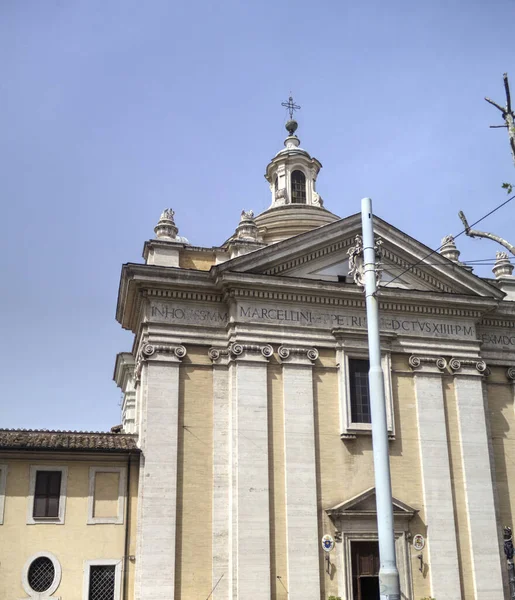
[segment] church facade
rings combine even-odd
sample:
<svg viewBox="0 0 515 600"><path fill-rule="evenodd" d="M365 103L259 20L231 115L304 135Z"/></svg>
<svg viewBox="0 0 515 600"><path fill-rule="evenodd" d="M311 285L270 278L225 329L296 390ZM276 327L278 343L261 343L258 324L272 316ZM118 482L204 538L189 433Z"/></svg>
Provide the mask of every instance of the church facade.
<svg viewBox="0 0 515 600"><path fill-rule="evenodd" d="M203 597L299 600L336 596L346 600L377 598L378 559L369 397L366 323L363 291L349 275L349 252L361 230L360 214L341 219L327 210L315 187L321 163L300 147L294 120L289 122L285 146L265 169L272 197L271 207L259 216L244 211L234 235L218 248L194 247L179 237L172 210L165 211L144 251L145 264L123 265L116 319L135 334L133 350L118 356L114 377L124 392L124 429L137 435L142 452L139 491L135 590L138 599ZM383 281L380 292L382 362L385 379L397 557L403 598L499 600L508 596L501 526L512 523L513 459L515 355L515 281L509 261L501 255L495 268L496 279L484 280L460 263L455 241L449 236L440 252L423 262L430 249L377 217L374 233L382 239ZM320 542L325 534L334 540L334 549L326 554Z"/></svg>
<svg viewBox="0 0 515 600"><path fill-rule="evenodd" d="M143 251L144 263L123 265L115 318L135 335L132 350L118 354L113 377L123 393L122 426L108 434L3 431L0 435L0 597L74 600L330 600L379 600L377 530L368 381L368 350L364 293L350 273L349 257L361 232L360 214L341 218L326 209L315 185L322 164L300 147L295 121L288 121L285 146L265 168L272 204L259 216L244 210L234 234L218 247L195 247L179 234L172 209L165 210ZM461 261L452 236L428 259L429 248L376 216L373 229L381 241L383 273L379 293L382 356L393 496L394 531L403 600L508 600L509 590L503 547L503 526L513 524L515 400L515 279L507 256L499 254L492 279L477 278Z"/></svg>

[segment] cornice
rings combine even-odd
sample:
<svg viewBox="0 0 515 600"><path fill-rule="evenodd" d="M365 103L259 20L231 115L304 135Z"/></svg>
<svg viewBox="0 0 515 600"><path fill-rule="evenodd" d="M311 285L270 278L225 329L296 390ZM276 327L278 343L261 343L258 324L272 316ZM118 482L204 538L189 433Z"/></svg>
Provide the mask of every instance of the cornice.
<svg viewBox="0 0 515 600"><path fill-rule="evenodd" d="M453 288L440 281L440 280L423 270L397 255L386 248L382 248L382 254L384 258L389 260L392 263L398 266L403 270L409 270L409 273L413 274L426 283L445 293L454 293Z"/></svg>
<svg viewBox="0 0 515 600"><path fill-rule="evenodd" d="M363 291L352 284L339 284L292 278L283 278L277 279L267 276L252 276L253 285L242 287L242 283L251 283L250 275L235 273L224 273L226 294L228 298L239 299L271 300L281 302L294 302L362 309L366 308ZM497 302L491 299L474 296L450 295L402 289L389 290L379 289L379 307L382 311L411 313L438 316L465 317L478 319L487 311L497 306Z"/></svg>
<svg viewBox="0 0 515 600"><path fill-rule="evenodd" d="M150 288L142 290L143 296L147 297L165 299L170 299L208 302L221 303L225 300L223 294L214 292L213 293L207 292L200 292L192 290L177 290L163 289Z"/></svg>
<svg viewBox="0 0 515 600"><path fill-rule="evenodd" d="M481 319L479 323L479 327L497 327L505 329L508 328L515 328L515 314L512 319L509 319L497 317L490 317Z"/></svg>

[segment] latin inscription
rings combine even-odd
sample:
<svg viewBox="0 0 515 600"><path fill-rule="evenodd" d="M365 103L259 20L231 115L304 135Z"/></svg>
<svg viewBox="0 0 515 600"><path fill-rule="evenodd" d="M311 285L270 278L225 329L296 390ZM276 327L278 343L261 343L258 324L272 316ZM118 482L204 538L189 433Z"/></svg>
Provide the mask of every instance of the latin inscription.
<svg viewBox="0 0 515 600"><path fill-rule="evenodd" d="M496 348L508 347L515 348L515 333L506 334L489 332L479 333L479 338L483 343L484 345Z"/></svg>
<svg viewBox="0 0 515 600"><path fill-rule="evenodd" d="M164 304L153 304L150 308L150 315L152 320L176 322L181 322L187 324L195 324L207 326L220 326L228 323L228 312L223 310L217 310L216 308L190 305L176 305Z"/></svg>
<svg viewBox="0 0 515 600"><path fill-rule="evenodd" d="M337 313L325 313L299 310L268 308L258 308L247 306L239 306L239 317L255 321L275 321L288 322L315 326L342 327L365 329L368 324L365 316ZM438 322L431 320L382 317L380 322L381 330L417 335L427 334L437 336L475 337L475 331L472 325Z"/></svg>
<svg viewBox="0 0 515 600"><path fill-rule="evenodd" d="M354 310L320 310L316 308L297 308L290 305L244 304L236 304L230 311L224 307L208 303L160 302L150 304L147 315L150 321L174 323L178 325L196 325L202 327L224 327L231 320L243 322L313 327L328 329L341 327L362 330L366 330L367 324L365 313ZM422 317L382 314L380 320L381 331L397 333L401 335L465 339L477 339L476 328L472 322ZM511 331L507 333L481 330L478 336L485 346L492 348L510 347L515 349L515 334Z"/></svg>

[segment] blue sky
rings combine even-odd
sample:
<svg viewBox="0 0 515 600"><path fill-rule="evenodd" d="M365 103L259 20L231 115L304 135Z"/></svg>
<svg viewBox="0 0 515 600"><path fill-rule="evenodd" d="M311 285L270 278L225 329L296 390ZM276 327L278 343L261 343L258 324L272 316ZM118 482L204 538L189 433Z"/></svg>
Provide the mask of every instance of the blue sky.
<svg viewBox="0 0 515 600"><path fill-rule="evenodd" d="M502 72L511 70L515 94L515 62L512 27L515 5L507 0L413 2L368 0L357 2L328 1L193 2L101 0L0 1L0 47L2 66L0 105L0 163L2 274L2 426L104 430L119 422L120 393L111 379L116 352L131 349L131 335L120 328L114 317L121 263L141 261L142 243L151 236L162 208L174 207L180 232L197 245L220 245L233 231L243 208L260 212L269 205L269 191L263 175L267 162L283 146L285 113L281 105L291 90L301 106L298 134L303 146L324 164L317 185L328 209L342 216L358 212L360 197L372 196L375 213L431 247L437 247L443 235L461 230L457 210L464 209L471 222L507 198L500 183L515 180L506 132L487 128L500 122L500 114L483 100L485 94L503 103ZM514 241L514 206L507 206L482 225ZM463 259L492 258L497 248L491 242L459 238Z"/></svg>

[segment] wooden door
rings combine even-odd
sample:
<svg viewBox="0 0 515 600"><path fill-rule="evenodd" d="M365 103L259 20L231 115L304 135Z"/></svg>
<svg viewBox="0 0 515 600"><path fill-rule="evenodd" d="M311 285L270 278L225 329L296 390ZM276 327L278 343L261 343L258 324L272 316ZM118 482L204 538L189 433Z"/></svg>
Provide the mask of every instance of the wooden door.
<svg viewBox="0 0 515 600"><path fill-rule="evenodd" d="M362 542L351 542L351 550L353 589L353 600L379 600L379 589L378 578L380 565L378 543L377 541L364 541Z"/></svg>

